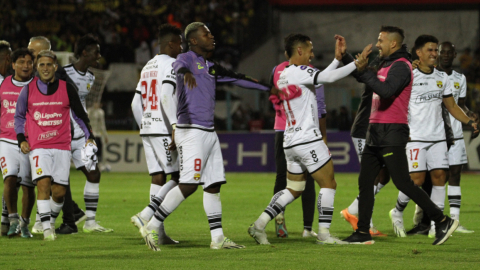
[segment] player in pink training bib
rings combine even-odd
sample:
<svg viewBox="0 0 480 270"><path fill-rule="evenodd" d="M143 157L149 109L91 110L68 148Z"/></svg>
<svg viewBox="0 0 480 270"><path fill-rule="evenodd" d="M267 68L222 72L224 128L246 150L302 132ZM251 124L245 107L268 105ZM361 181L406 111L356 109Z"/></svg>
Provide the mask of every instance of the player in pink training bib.
<svg viewBox="0 0 480 270"><path fill-rule="evenodd" d="M16 75L6 77L0 87L1 126L0 139L0 162L4 183L4 197L8 209L9 229L6 233L9 237L13 237L21 233L21 237L28 238L33 237L28 228L30 220L30 216L35 200L34 186L31 177L28 155L24 154L19 151L16 135L14 128L14 117L18 97L22 88L32 81L33 65L33 54L26 48L21 48L12 53L13 68ZM21 217L17 211L17 206L18 194L17 184L22 185L23 196Z"/></svg>
<svg viewBox="0 0 480 270"><path fill-rule="evenodd" d="M56 56L52 51L45 50L38 54L36 63L39 76L23 88L17 101L17 106L15 116L15 130L21 151L25 154L29 153L33 183L37 185L38 192L37 199L37 206L44 231L44 240L53 241L56 237L52 227L63 205L66 188L69 184L69 171L71 154L70 149L71 136L70 119L70 109L74 116L74 118L84 131L87 144L94 142L88 118L82 106L74 86L62 80L55 79L55 70L57 69ZM28 142L24 135L28 133Z"/></svg>

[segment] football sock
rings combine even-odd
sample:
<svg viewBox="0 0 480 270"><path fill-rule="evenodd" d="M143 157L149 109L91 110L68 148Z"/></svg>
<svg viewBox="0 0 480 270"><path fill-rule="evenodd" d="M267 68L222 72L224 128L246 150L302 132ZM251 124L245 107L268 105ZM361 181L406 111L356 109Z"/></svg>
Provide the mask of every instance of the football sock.
<svg viewBox="0 0 480 270"><path fill-rule="evenodd" d="M37 208L42 226L44 230L51 229L50 221L51 217L50 201L48 200L37 200Z"/></svg>
<svg viewBox="0 0 480 270"><path fill-rule="evenodd" d="M448 198L450 209L450 215L452 219L459 220L460 209L461 203L461 187L459 186L453 186L449 185L448 188Z"/></svg>
<svg viewBox="0 0 480 270"><path fill-rule="evenodd" d="M222 208L220 196L220 193L212 194L204 191L203 198L204 209L208 219L211 234L212 242L219 243L223 241L224 237L222 225Z"/></svg>
<svg viewBox="0 0 480 270"><path fill-rule="evenodd" d="M161 225L164 221L185 199L179 187L177 186L167 193L164 200L155 213L153 218L152 218L147 225L147 231L155 230L157 233Z"/></svg>
<svg viewBox="0 0 480 270"><path fill-rule="evenodd" d="M20 223L21 227L28 227L30 223L30 218L24 218L20 216Z"/></svg>
<svg viewBox="0 0 480 270"><path fill-rule="evenodd" d="M178 185L175 181L169 181L164 185L162 186L151 200L150 204L140 213L141 218L142 218L147 221L151 219L155 212L156 212L163 201L167 193L173 188Z"/></svg>
<svg viewBox="0 0 480 270"><path fill-rule="evenodd" d="M19 224L19 217L18 213L11 213L13 214L8 214L8 218L10 223L10 225L17 224Z"/></svg>
<svg viewBox="0 0 480 270"><path fill-rule="evenodd" d="M445 193L445 186L432 186L432 190L431 195L430 197L433 203L439 207L442 212L444 211ZM435 226L435 223L432 219L431 224L433 226Z"/></svg>
<svg viewBox="0 0 480 270"><path fill-rule="evenodd" d="M51 197L50 199L50 208L51 212L50 221L51 224L55 224L56 218L57 218L59 214L62 209L64 202L59 203L55 202Z"/></svg>
<svg viewBox="0 0 480 270"><path fill-rule="evenodd" d="M384 185L380 183L378 183L376 187L377 187L376 190L375 195L379 193L380 191L385 185Z"/></svg>
<svg viewBox="0 0 480 270"><path fill-rule="evenodd" d="M36 217L35 221L37 224L37 222L41 223L41 221L39 213L38 207L37 205Z"/></svg>
<svg viewBox="0 0 480 270"><path fill-rule="evenodd" d="M325 230L320 230L320 228L324 228L329 229L331 224L334 208L334 201L336 190L328 188L321 188L318 198L317 205L319 215L318 222L319 220L319 229L320 233L325 233Z"/></svg>
<svg viewBox="0 0 480 270"><path fill-rule="evenodd" d="M4 198L2 195L2 206L1 223L3 225L8 225L9 223L8 215L8 211L6 203L4 200Z"/></svg>
<svg viewBox="0 0 480 270"><path fill-rule="evenodd" d="M99 183L92 183L88 181L87 180L84 189L84 198L86 210L86 214L87 218L85 222L85 225L91 225L95 223L95 219L99 198Z"/></svg>
<svg viewBox="0 0 480 270"><path fill-rule="evenodd" d="M273 197L270 203L265 210L255 222L255 227L258 229L264 230L268 222L276 217L280 213L284 211L286 205L292 202L295 198L287 188L276 193Z"/></svg>
<svg viewBox="0 0 480 270"><path fill-rule="evenodd" d="M397 200L396 207L394 212L401 212L403 217L403 212L407 205L410 200L410 198L402 192L400 190L399 193Z"/></svg>
<svg viewBox="0 0 480 270"><path fill-rule="evenodd" d="M158 192L162 187L161 185L151 184L150 189L150 202L151 202L153 198Z"/></svg>
<svg viewBox="0 0 480 270"><path fill-rule="evenodd" d="M358 215L358 210L359 196L357 196L355 200L352 202L350 206L348 206L348 212L353 215Z"/></svg>

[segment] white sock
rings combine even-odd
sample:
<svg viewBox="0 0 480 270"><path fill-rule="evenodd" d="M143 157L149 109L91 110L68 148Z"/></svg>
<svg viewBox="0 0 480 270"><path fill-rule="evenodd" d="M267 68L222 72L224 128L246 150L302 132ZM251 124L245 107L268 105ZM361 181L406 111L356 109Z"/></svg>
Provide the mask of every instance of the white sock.
<svg viewBox="0 0 480 270"><path fill-rule="evenodd" d="M40 219L40 221L44 230L51 229L50 221L51 217L50 201L48 200L37 200L37 208L39 213Z"/></svg>
<svg viewBox="0 0 480 270"><path fill-rule="evenodd" d="M384 185L380 183L378 183L377 186L375 195L379 193L380 191L385 185Z"/></svg>
<svg viewBox="0 0 480 270"><path fill-rule="evenodd" d="M161 185L151 184L150 189L150 202L151 202L153 198L158 192L162 187Z"/></svg>
<svg viewBox="0 0 480 270"><path fill-rule="evenodd" d="M459 186L453 186L449 185L448 188L448 197L450 209L450 215L452 219L459 220L461 201L461 187Z"/></svg>
<svg viewBox="0 0 480 270"><path fill-rule="evenodd" d="M95 222L96 213L99 199L99 183L93 183L86 181L86 182L84 190L84 197L86 209L86 214L87 218L85 222L85 225L93 225Z"/></svg>
<svg viewBox="0 0 480 270"><path fill-rule="evenodd" d="M160 226L164 221L185 199L179 187L177 186L167 193L164 200L155 213L153 218L152 218L147 225L147 230L149 231L154 230L158 232Z"/></svg>
<svg viewBox="0 0 480 270"><path fill-rule="evenodd" d="M443 213L445 201L445 186L433 186L432 189L431 195L430 197L433 203L435 203L440 209Z"/></svg>
<svg viewBox="0 0 480 270"><path fill-rule="evenodd" d="M38 205L37 208L37 209L35 222L38 223L36 222L41 223L40 217L38 209Z"/></svg>
<svg viewBox="0 0 480 270"><path fill-rule="evenodd" d="M174 181L169 181L164 185L162 186L151 200L150 204L140 213L141 218L142 218L147 221L151 219L155 212L156 211L157 211L159 206L163 201L167 193L173 188L179 184Z"/></svg>
<svg viewBox="0 0 480 270"><path fill-rule="evenodd" d="M295 198L287 188L276 193L273 197L270 203L265 210L255 222L255 226L257 229L264 230L269 221L273 219L280 213L284 211L286 205L290 204Z"/></svg>
<svg viewBox="0 0 480 270"><path fill-rule="evenodd" d="M319 215L319 232L324 234L320 228L324 228L329 229L331 225L332 218L334 209L334 202L336 190L328 188L321 188L318 198L317 202L317 206Z"/></svg>
<svg viewBox="0 0 480 270"><path fill-rule="evenodd" d="M2 225L6 225L9 224L8 213L8 211L6 203L4 200L3 194L2 196L2 206L1 223Z"/></svg>
<svg viewBox="0 0 480 270"><path fill-rule="evenodd" d="M59 214L62 209L64 202L58 203L53 200L51 196L50 201L50 205L51 213L50 222L51 224L55 224L56 218L57 218Z"/></svg>
<svg viewBox="0 0 480 270"><path fill-rule="evenodd" d="M207 216L210 228L211 234L212 242L219 243L223 241L224 237L222 225L222 207L220 197L220 193L214 194L209 193L204 191L203 199L204 209Z"/></svg>
<svg viewBox="0 0 480 270"><path fill-rule="evenodd" d="M352 202L350 206L348 206L348 212L353 215L358 216L358 211L359 213L358 207L358 203L359 203L358 199L358 195L353 202Z"/></svg>
<svg viewBox="0 0 480 270"><path fill-rule="evenodd" d="M403 212L407 205L410 200L410 198L402 192L400 190L398 196L396 206L394 213L401 213L402 218L403 216Z"/></svg>

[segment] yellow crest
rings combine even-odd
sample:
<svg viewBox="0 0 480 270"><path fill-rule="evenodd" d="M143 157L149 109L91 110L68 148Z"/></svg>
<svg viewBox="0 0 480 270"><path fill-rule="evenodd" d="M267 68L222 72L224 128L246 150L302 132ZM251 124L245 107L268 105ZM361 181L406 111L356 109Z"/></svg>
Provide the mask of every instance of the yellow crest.
<svg viewBox="0 0 480 270"><path fill-rule="evenodd" d="M36 171L37 175L39 175L43 174L43 172L41 168L38 168Z"/></svg>
<svg viewBox="0 0 480 270"><path fill-rule="evenodd" d="M91 88L91 84L89 82L87 85L87 89L89 92Z"/></svg>
<svg viewBox="0 0 480 270"><path fill-rule="evenodd" d="M460 88L460 84L458 82L454 82L454 87L455 89L459 89Z"/></svg>
<svg viewBox="0 0 480 270"><path fill-rule="evenodd" d="M201 175L199 173L195 173L194 176L194 180L198 181L199 180L200 180Z"/></svg>
<svg viewBox="0 0 480 270"><path fill-rule="evenodd" d="M437 81L437 85L440 89L441 88L443 87L443 82L441 81Z"/></svg>
<svg viewBox="0 0 480 270"><path fill-rule="evenodd" d="M9 172L8 171L6 167L3 171L3 175L5 175Z"/></svg>
<svg viewBox="0 0 480 270"><path fill-rule="evenodd" d="M418 162L414 162L412 165L412 166L414 169L418 168Z"/></svg>

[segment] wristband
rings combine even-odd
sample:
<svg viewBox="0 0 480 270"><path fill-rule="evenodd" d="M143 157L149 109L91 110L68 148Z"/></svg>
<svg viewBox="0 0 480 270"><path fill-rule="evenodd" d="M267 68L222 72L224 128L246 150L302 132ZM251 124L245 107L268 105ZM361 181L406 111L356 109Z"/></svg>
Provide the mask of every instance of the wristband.
<svg viewBox="0 0 480 270"><path fill-rule="evenodd" d="M474 122L475 121L471 120L467 123L467 125L472 126L472 125Z"/></svg>

